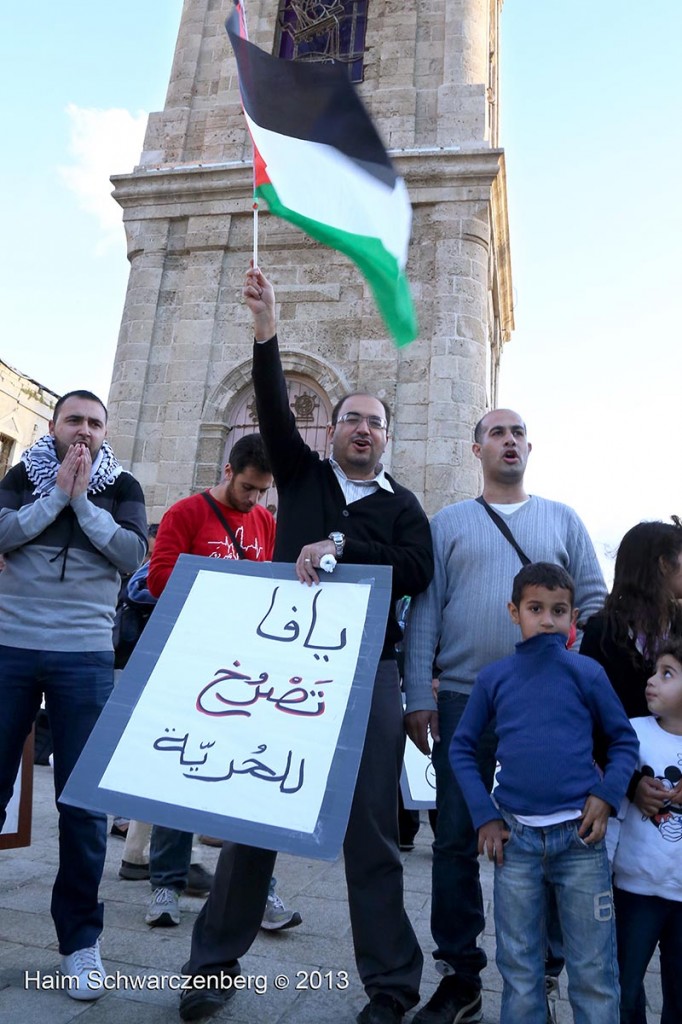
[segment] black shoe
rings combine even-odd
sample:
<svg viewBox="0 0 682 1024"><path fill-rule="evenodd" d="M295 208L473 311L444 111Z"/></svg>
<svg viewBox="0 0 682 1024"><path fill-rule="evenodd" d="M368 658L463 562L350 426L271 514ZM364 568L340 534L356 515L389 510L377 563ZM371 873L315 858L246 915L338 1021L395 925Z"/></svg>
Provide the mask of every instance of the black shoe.
<svg viewBox="0 0 682 1024"><path fill-rule="evenodd" d="M357 1024L401 1024L406 1008L390 995L380 993L371 997L370 1001L363 1009L357 1017Z"/></svg>
<svg viewBox="0 0 682 1024"><path fill-rule="evenodd" d="M119 878L123 880L129 880L133 881L148 880L150 877L150 872L149 863L143 864L135 864L122 859L119 871Z"/></svg>
<svg viewBox="0 0 682 1024"><path fill-rule="evenodd" d="M413 1018L412 1024L472 1024L482 1019L482 1004L481 993L463 985L461 981L454 975L448 975L442 979L435 993L423 1008Z"/></svg>
<svg viewBox="0 0 682 1024"><path fill-rule="evenodd" d="M210 1017L219 1012L234 993L233 989L226 991L211 989L189 989L181 994L179 1014L182 1021L195 1021Z"/></svg>
<svg viewBox="0 0 682 1024"><path fill-rule="evenodd" d="M213 875L205 869L203 865L198 863L194 863L189 866L186 889L184 891L184 895L198 897L205 897L209 893L213 880Z"/></svg>
<svg viewBox="0 0 682 1024"><path fill-rule="evenodd" d="M195 1021L210 1017L219 1012L223 1007L235 994L235 987L229 982L240 974L240 965L236 960L233 966L227 968L218 975L203 976L199 974L203 986L209 976L211 980L211 986L188 988L181 993L179 1011L180 1018L184 1021ZM218 980L221 984L217 985Z"/></svg>

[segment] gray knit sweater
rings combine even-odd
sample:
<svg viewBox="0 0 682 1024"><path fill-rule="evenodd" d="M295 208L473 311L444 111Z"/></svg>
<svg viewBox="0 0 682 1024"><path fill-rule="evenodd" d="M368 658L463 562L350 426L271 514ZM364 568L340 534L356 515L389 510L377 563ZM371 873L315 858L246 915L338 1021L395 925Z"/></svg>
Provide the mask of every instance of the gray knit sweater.
<svg viewBox="0 0 682 1024"><path fill-rule="evenodd" d="M511 620L508 611L513 579L522 566L518 555L477 501L469 500L445 507L431 521L435 562L434 578L428 589L412 601L405 636L405 687L408 711L436 709L431 692L432 667L435 661L440 671L440 688L469 694L478 673L485 665L512 653L521 633ZM562 565L573 577L576 587L576 603L582 620L597 612L604 604L606 588L591 540L578 516L569 506L532 496L522 507L505 519L518 544L532 561L548 561Z"/></svg>
<svg viewBox="0 0 682 1024"><path fill-rule="evenodd" d="M67 494L56 486L46 497L36 497L22 462L0 480L0 549L5 555L6 567L0 575L0 645L50 651L87 652L112 650L112 629L121 573L132 573L145 556L147 527L143 495L139 483L125 471L99 493L82 495L70 502Z"/></svg>

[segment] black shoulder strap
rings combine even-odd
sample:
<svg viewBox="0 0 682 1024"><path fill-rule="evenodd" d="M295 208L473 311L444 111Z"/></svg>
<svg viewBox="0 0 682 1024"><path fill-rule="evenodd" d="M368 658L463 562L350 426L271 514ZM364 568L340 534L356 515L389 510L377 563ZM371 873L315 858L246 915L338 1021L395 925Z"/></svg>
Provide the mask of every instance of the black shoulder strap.
<svg viewBox="0 0 682 1024"><path fill-rule="evenodd" d="M237 553L238 558L246 559L246 555L218 504L208 492L204 491L202 495L212 509L219 520L226 530L233 544L234 548Z"/></svg>
<svg viewBox="0 0 682 1024"><path fill-rule="evenodd" d="M531 560L520 547L513 535L507 523L486 501L482 495L475 499L478 503L482 505L489 516L508 542L514 547L523 565L531 564Z"/></svg>

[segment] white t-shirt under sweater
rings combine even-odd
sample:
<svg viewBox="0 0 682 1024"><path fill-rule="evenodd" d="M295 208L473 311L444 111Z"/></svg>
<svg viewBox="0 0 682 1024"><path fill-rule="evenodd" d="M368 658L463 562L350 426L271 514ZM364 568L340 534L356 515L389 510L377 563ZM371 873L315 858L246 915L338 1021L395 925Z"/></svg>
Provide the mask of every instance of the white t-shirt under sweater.
<svg viewBox="0 0 682 1024"><path fill-rule="evenodd" d="M682 804L668 805L655 818L647 819L633 803L625 801L627 809L622 823L614 860L614 886L630 892L661 897L682 902ZM661 728L653 716L630 719L640 741L638 770L655 777L672 789L682 776L682 736L669 733Z"/></svg>

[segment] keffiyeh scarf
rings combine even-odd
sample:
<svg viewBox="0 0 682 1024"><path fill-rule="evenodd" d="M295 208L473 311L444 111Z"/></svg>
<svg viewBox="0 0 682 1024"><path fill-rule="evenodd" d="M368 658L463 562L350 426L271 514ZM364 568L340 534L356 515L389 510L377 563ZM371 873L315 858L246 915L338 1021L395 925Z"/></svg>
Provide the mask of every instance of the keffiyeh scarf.
<svg viewBox="0 0 682 1024"><path fill-rule="evenodd" d="M34 488L34 494L45 497L53 490L60 464L57 456L54 438L49 435L44 435L21 455L28 477ZM91 494L99 493L114 482L122 471L122 467L117 460L109 443L105 440L93 464L87 491Z"/></svg>

